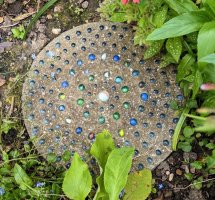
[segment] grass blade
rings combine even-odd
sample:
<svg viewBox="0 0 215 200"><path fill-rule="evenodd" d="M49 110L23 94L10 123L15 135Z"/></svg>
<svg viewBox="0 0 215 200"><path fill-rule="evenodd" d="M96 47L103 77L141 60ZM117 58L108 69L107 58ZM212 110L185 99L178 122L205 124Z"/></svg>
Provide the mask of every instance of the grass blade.
<svg viewBox="0 0 215 200"><path fill-rule="evenodd" d="M25 39L27 35L28 34L32 27L43 14L54 4L59 0L51 0L47 2L35 15L31 20L30 23L26 29L26 31L24 37Z"/></svg>
<svg viewBox="0 0 215 200"><path fill-rule="evenodd" d="M185 120L187 116L185 115L189 113L190 109L191 108L185 108L183 111L181 116L179 120L175 129L173 137L172 146L173 151L176 151L177 147L178 140L180 133L181 130Z"/></svg>

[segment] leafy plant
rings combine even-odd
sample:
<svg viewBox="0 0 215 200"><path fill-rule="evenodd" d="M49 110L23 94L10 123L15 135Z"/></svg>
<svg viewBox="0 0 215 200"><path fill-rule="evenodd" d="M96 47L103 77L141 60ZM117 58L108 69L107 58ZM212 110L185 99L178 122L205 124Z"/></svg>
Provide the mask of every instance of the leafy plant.
<svg viewBox="0 0 215 200"><path fill-rule="evenodd" d="M96 200L102 199L113 200L118 200L121 191L125 188L125 199L132 199L134 196L136 200L142 199L140 200L146 199L151 192L152 188L152 176L151 171L146 169L137 173L128 175L132 162L132 158L134 153L134 149L130 147L115 148L115 146L111 135L108 131L104 131L98 134L95 142L92 146L90 152L96 159L99 165L100 169L100 175L97 179L98 188L96 194L94 198ZM66 174L63 183L63 190L66 195L70 198L77 200L84 200L90 192L92 185L92 179L89 170L86 165L80 158L76 152L75 154L70 168Z"/></svg>
<svg viewBox="0 0 215 200"><path fill-rule="evenodd" d="M23 25L18 25L20 26L11 29L12 33L13 33L13 37L19 39L24 39L24 38L26 31Z"/></svg>

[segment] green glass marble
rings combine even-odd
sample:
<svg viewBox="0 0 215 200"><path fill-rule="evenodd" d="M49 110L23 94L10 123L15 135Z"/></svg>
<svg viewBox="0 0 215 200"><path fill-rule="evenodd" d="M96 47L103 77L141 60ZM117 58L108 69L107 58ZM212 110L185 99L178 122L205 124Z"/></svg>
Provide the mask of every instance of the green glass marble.
<svg viewBox="0 0 215 200"><path fill-rule="evenodd" d="M105 117L101 116L98 118L98 122L101 124L104 124L105 122Z"/></svg>
<svg viewBox="0 0 215 200"><path fill-rule="evenodd" d="M117 112L116 111L113 115L113 119L116 120L118 120L120 118L120 114Z"/></svg>
<svg viewBox="0 0 215 200"><path fill-rule="evenodd" d="M87 118L91 115L90 114L89 111L85 111L83 114L84 117Z"/></svg>
<svg viewBox="0 0 215 200"><path fill-rule="evenodd" d="M129 91L129 87L127 86L123 86L121 89L121 90L123 93L127 93Z"/></svg>
<svg viewBox="0 0 215 200"><path fill-rule="evenodd" d="M65 100L66 97L64 93L61 93L58 95L59 99L64 100Z"/></svg>
<svg viewBox="0 0 215 200"><path fill-rule="evenodd" d="M80 84L78 87L80 91L84 91L85 89L85 85L84 84Z"/></svg>
<svg viewBox="0 0 215 200"><path fill-rule="evenodd" d="M77 100L77 104L80 106L83 106L84 104L84 99L81 98Z"/></svg>
<svg viewBox="0 0 215 200"><path fill-rule="evenodd" d="M124 101L123 106L125 109L129 109L130 107L130 103L129 102L125 102Z"/></svg>
<svg viewBox="0 0 215 200"><path fill-rule="evenodd" d="M89 76L89 81L94 81L95 77L92 75Z"/></svg>

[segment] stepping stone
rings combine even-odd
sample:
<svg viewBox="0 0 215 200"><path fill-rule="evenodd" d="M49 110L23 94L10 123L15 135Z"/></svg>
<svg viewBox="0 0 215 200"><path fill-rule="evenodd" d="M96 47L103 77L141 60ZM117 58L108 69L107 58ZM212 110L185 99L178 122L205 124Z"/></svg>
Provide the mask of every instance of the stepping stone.
<svg viewBox="0 0 215 200"><path fill-rule="evenodd" d="M23 87L23 113L27 130L39 152L46 158L47 154L52 152L58 155L57 162L65 164L61 156L68 149L72 153L77 152L85 159L90 148L98 133L105 129L111 132L117 146L135 146L135 153L133 163L133 170L140 170L144 168L152 169L171 154L171 140L178 118L174 111L170 107L171 102L175 101L179 104L183 104L183 97L175 79L176 70L172 66L161 70L159 58L148 60L143 59L145 47L133 46L133 31L128 25L117 23L99 22L86 24L65 32L51 42L42 50L34 61L29 72Z"/></svg>

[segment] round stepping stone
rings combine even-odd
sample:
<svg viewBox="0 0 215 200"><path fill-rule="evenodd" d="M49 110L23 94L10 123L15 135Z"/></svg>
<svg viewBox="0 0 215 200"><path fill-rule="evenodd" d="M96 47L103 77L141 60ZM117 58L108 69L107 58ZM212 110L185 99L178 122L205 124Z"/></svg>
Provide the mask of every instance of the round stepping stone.
<svg viewBox="0 0 215 200"><path fill-rule="evenodd" d="M183 100L183 96L175 81L175 70L172 66L164 69L159 68L159 57L155 60L144 60L143 55L146 48L133 45L133 33L131 28L125 24L104 22L86 24L75 28L62 34L51 42L42 50L34 61L24 84L22 100L23 100L23 111L26 127L28 132L39 152L45 157L47 154L52 152L58 155L57 161L63 164L64 162L61 157L66 150L70 151L72 156L73 152L78 152L84 159L96 137L96 134L105 129L111 132L117 146L135 146L135 153L133 161L133 169L140 170L145 167L152 169L167 157L171 152L171 138L178 119L174 111L170 107L171 101L176 101L181 104Z"/></svg>

